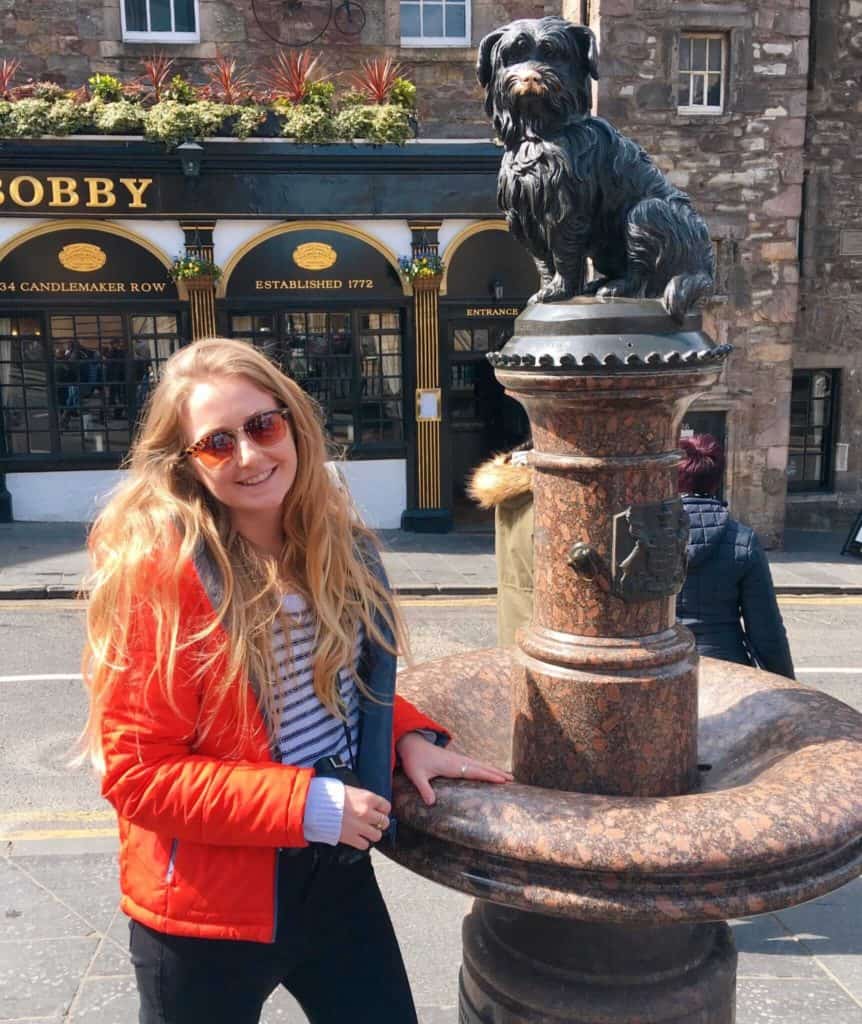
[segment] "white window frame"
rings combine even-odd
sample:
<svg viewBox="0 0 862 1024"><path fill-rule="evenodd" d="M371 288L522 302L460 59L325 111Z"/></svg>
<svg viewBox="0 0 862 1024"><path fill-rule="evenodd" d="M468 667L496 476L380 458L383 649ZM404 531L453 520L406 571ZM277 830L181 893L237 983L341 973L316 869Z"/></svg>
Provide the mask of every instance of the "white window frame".
<svg viewBox="0 0 862 1024"><path fill-rule="evenodd" d="M465 35L461 37L404 36L400 36L400 45L405 48L452 47L469 47L471 43L471 0L465 0ZM421 8L427 2L437 2L437 0L407 0L407 2L418 2ZM444 6L444 20L446 0L438 0ZM399 0L399 19L400 13L402 0Z"/></svg>
<svg viewBox="0 0 862 1024"><path fill-rule="evenodd" d="M120 0L121 25L122 41L127 42L157 42L182 44L200 42L200 17L199 0L194 0L194 11L196 31L192 32L166 31L137 31L127 30L126 23L126 0ZM174 23L175 13L174 0L171 0L170 8L172 24ZM148 23L150 18L150 0L146 0Z"/></svg>
<svg viewBox="0 0 862 1024"><path fill-rule="evenodd" d="M720 88L720 100L718 105L700 104L677 105L678 114L689 115L716 115L725 113L728 71L728 35L722 32L679 32L679 46L690 45L690 40L703 39L710 43L718 41L721 47ZM684 72L678 65L676 89L678 98L680 85L684 75L688 77L689 85L689 100L692 96L692 84L696 76L704 78L704 98L708 91L708 74L717 72L710 72L708 65L709 45L707 51L707 66L702 70L691 68Z"/></svg>

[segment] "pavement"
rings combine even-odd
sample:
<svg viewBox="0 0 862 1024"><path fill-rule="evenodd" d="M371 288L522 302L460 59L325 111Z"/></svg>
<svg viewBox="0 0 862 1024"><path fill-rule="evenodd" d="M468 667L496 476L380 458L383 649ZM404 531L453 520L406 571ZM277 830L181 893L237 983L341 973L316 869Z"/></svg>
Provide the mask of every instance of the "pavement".
<svg viewBox="0 0 862 1024"><path fill-rule="evenodd" d="M379 532L384 546L384 563L395 591L407 595L480 595L496 593L496 574L493 533L489 530L475 530L438 535L409 533L394 530ZM79 595L88 566L85 548L86 525L78 523L18 523L0 524L0 599L68 598ZM839 533L787 530L783 550L767 552L778 594L862 594L862 559L840 555L846 534Z"/></svg>
<svg viewBox="0 0 862 1024"><path fill-rule="evenodd" d="M135 982L129 962L127 921L117 908L118 888L115 827L110 808L96 812L58 812L55 819L20 823L0 814L0 1024L129 1024L138 1018ZM736 1024L862 1024L862 878L800 907L732 923L739 955ZM428 882L375 854L378 875L401 943L422 1024L456 1024L461 922L471 903L466 896ZM383 533L386 566L395 587L404 595L491 595L496 587L492 535L484 531L420 536L393 531ZM79 591L86 566L85 527L77 523L0 524L0 598L70 597ZM862 561L841 556L842 534L787 533L785 551L769 553L778 592L793 594L862 594ZM303 1024L306 1019L287 992L278 989L265 1006L260 1024Z"/></svg>

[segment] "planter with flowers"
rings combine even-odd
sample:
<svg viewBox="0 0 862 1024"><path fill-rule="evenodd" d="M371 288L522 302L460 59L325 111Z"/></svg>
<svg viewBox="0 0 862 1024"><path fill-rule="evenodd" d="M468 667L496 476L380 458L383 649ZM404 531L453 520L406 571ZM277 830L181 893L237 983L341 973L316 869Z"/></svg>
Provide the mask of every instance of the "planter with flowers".
<svg viewBox="0 0 862 1024"><path fill-rule="evenodd" d="M439 287L445 268L444 262L439 255L426 255L425 256L411 257L404 256L399 259L399 265L402 276L408 280L412 286L414 292L432 290Z"/></svg>
<svg viewBox="0 0 862 1024"><path fill-rule="evenodd" d="M141 135L170 147L214 137L286 137L298 143L317 145L340 142L361 142L382 145L401 145L413 134L417 134L415 85L401 75L402 67L388 58L367 60L351 74L348 88L335 87L340 74L330 75L321 70L321 56L307 51L279 51L259 76L219 52L207 67L204 84L195 84L176 73L175 60L158 53L143 61L143 75L128 83L110 74L95 73L79 88L71 91L51 81L16 82L21 64L17 59L0 59L0 138L34 138L46 135Z"/></svg>
<svg viewBox="0 0 862 1024"><path fill-rule="evenodd" d="M222 268L213 262L199 257L188 255L182 255L175 258L168 274L175 283L181 283L189 290L201 290L213 287L222 274Z"/></svg>

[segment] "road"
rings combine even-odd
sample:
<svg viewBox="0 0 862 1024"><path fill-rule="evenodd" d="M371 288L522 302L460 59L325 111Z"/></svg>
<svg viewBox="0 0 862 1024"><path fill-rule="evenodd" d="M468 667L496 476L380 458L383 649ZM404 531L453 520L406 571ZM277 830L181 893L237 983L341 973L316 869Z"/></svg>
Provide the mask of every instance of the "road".
<svg viewBox="0 0 862 1024"><path fill-rule="evenodd" d="M126 1024L135 1018L134 984L127 963L125 922L117 912L113 816L100 799L95 782L85 767L70 768L68 762L86 710L78 671L84 625L82 610L71 602L0 603L0 649L5 654L0 672L0 836L14 856L0 859L0 887L6 912L0 932L0 1024L46 1024L50 1021ZM739 960L737 1024L862 1024L862 879L806 906L734 924ZM457 1017L457 973L460 960L460 923L470 904L468 897L427 882L376 856L378 874L401 942L422 1024L453 1024ZM781 602L800 678L862 710L862 598L789 598ZM495 610L493 599L415 599L404 603L417 662L494 644ZM285 993L277 992L267 1004L262 1024L301 1024L305 1019Z"/></svg>

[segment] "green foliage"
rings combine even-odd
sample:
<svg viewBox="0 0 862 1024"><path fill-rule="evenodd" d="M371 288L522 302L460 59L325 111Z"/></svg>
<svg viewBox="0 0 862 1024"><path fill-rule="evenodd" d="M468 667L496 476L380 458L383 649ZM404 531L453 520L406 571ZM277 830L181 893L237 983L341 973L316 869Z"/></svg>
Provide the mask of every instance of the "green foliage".
<svg viewBox="0 0 862 1024"><path fill-rule="evenodd" d="M12 100L18 100L28 98L42 99L51 102L66 98L66 90L56 82L44 80L29 81L12 89Z"/></svg>
<svg viewBox="0 0 862 1024"><path fill-rule="evenodd" d="M302 104L291 108L282 132L285 137L294 138L297 142L315 144L323 144L335 141L334 118L330 112L318 106Z"/></svg>
<svg viewBox="0 0 862 1024"><path fill-rule="evenodd" d="M68 135L84 129L88 125L92 123L91 110L91 105L77 103L69 99L61 99L51 104L47 112L48 134L59 135Z"/></svg>
<svg viewBox="0 0 862 1024"><path fill-rule="evenodd" d="M407 112L403 107L390 104L376 106L373 130L369 140L381 144L388 144L403 145L410 136L411 132Z"/></svg>
<svg viewBox="0 0 862 1024"><path fill-rule="evenodd" d="M359 106L367 104L367 96L361 91L354 89L347 89L339 98L339 105L342 110L350 107Z"/></svg>
<svg viewBox="0 0 862 1024"><path fill-rule="evenodd" d="M399 264L402 275L410 281L420 278L436 277L442 275L445 269L445 263L439 255L428 255L414 258L406 256L399 257Z"/></svg>
<svg viewBox="0 0 862 1024"><path fill-rule="evenodd" d="M364 104L344 107L336 115L334 123L334 133L337 138L346 140L363 139L369 139L374 132L375 118L377 107Z"/></svg>
<svg viewBox="0 0 862 1024"><path fill-rule="evenodd" d="M182 103L172 100L162 100L144 113L145 136L165 142L169 146L176 146L186 141L199 140L214 135L225 117L225 106L208 101L201 101L189 104Z"/></svg>
<svg viewBox="0 0 862 1024"><path fill-rule="evenodd" d="M396 78L389 95L389 102L394 105L402 107L410 111L415 110L416 104L416 87L414 83L402 77Z"/></svg>
<svg viewBox="0 0 862 1024"><path fill-rule="evenodd" d="M264 107L253 105L236 105L228 106L223 106L224 116L233 118L232 131L232 136L241 139L248 138L261 123L266 115L266 111Z"/></svg>
<svg viewBox="0 0 862 1024"><path fill-rule="evenodd" d="M197 99L197 94L195 88L185 79L181 75L177 74L172 77L168 86L165 92L165 99L182 104L193 104Z"/></svg>
<svg viewBox="0 0 862 1024"><path fill-rule="evenodd" d="M302 101L305 104L319 107L327 111L332 111L335 88L335 84L331 81L313 81L306 85Z"/></svg>
<svg viewBox="0 0 862 1024"><path fill-rule="evenodd" d="M98 131L110 134L141 134L145 118L145 112L139 104L124 99L117 102L107 104L94 100L89 106L89 112L93 123Z"/></svg>
<svg viewBox="0 0 862 1024"><path fill-rule="evenodd" d="M194 256L182 255L175 258L169 272L170 277L175 281L193 279L204 277L210 277L217 281L222 274L222 268L211 261L205 260Z"/></svg>
<svg viewBox="0 0 862 1024"><path fill-rule="evenodd" d="M48 101L35 99L23 99L12 104L9 117L8 135L15 137L32 138L51 133L51 129L49 113L51 105Z"/></svg>
<svg viewBox="0 0 862 1024"><path fill-rule="evenodd" d="M93 97L107 103L115 102L121 99L123 95L123 86L119 79L109 74L98 73L91 76L88 80L89 89Z"/></svg>
<svg viewBox="0 0 862 1024"><path fill-rule="evenodd" d="M0 99L0 138L11 136L11 118L12 104L4 100Z"/></svg>

